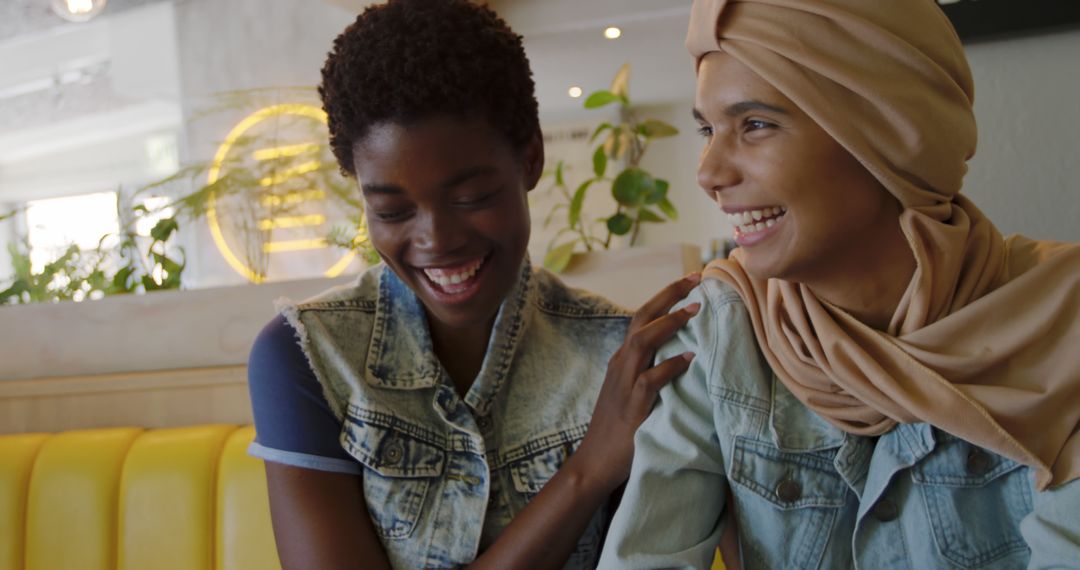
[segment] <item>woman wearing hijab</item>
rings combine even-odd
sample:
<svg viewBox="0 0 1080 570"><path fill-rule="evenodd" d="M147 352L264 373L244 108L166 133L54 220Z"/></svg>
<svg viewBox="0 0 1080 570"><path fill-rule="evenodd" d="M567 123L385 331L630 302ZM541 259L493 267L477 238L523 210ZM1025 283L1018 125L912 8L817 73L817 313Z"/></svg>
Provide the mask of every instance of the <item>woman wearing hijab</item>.
<svg viewBox="0 0 1080 570"><path fill-rule="evenodd" d="M1080 567L1080 246L1004 236L959 190L976 142L972 79L958 36L933 0L694 0L687 45L697 63L696 116L705 140L698 181L734 223L738 248L730 259L710 264L702 285L685 302L703 304L699 314L659 356L691 351L699 354L688 371L660 393L660 402L637 434L631 479L605 545L601 568L707 567L726 524L737 523L743 568L955 568Z"/></svg>

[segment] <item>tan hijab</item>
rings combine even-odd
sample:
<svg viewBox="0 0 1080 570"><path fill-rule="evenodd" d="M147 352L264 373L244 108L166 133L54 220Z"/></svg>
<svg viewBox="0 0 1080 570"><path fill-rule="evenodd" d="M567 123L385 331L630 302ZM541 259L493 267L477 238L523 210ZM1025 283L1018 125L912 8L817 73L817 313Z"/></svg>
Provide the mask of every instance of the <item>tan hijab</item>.
<svg viewBox="0 0 1080 570"><path fill-rule="evenodd" d="M972 80L962 46L950 23L933 0L694 0L686 46L698 60L709 51L722 50L742 62L794 102L852 154L902 203L901 226L916 256L917 268L887 332L878 332L794 282L752 279L741 266L739 249L727 260L710 263L705 275L733 284L747 304L759 344L778 377L804 404L847 433L881 435L900 422L924 422L1037 469L1039 489L1080 478L1080 246L1003 236L959 190L976 142Z"/></svg>

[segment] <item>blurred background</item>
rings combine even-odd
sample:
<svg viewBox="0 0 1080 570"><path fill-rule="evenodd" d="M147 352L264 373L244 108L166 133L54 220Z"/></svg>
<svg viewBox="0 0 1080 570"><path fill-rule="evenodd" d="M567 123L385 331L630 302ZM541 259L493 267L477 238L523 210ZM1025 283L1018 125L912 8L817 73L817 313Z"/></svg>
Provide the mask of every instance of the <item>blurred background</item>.
<svg viewBox="0 0 1080 570"><path fill-rule="evenodd" d="M4 302L82 298L163 288L199 288L334 275L357 271L372 259L361 224L362 207L353 183L340 177L326 149L325 128L313 89L331 40L369 3L361 0L13 0L0 0L0 291L10 291ZM535 73L550 172L533 196L534 234L530 250L536 263L584 249L582 233L602 237L615 225L615 245L691 244L699 247L703 260L722 254L732 229L696 186L695 168L701 143L690 115L694 84L693 65L682 46L690 0L492 0L489 4L522 35ZM1020 30L974 29L964 35L976 80L980 143L966 182L966 191L1006 233L1020 232L1038 238L1080 241L1080 156L1080 30L1059 18ZM609 217L619 207L610 193L610 180L629 165L647 171L665 195L621 227ZM645 154L620 153L616 128L592 137L599 125L640 125L653 120ZM574 192L590 178L607 178L607 186L594 183L579 207L577 228L567 220ZM947 3L967 27L980 20L972 5L994 8L995 1ZM597 90L623 94L630 105L611 104L585 109L585 101ZM611 162L599 177L595 148L605 145ZM10 290L20 275L29 290Z"/></svg>

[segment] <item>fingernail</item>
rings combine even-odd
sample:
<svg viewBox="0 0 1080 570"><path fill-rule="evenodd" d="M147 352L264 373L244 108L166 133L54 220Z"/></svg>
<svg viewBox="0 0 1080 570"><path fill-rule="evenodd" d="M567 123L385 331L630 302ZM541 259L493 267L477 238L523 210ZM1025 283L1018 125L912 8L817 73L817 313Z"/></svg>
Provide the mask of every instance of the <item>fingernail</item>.
<svg viewBox="0 0 1080 570"><path fill-rule="evenodd" d="M694 359L695 355L693 352L686 352L682 354L682 357L685 361L690 362Z"/></svg>
<svg viewBox="0 0 1080 570"><path fill-rule="evenodd" d="M695 315L699 312L701 307L701 303L693 303L688 305L683 309L686 313L691 315Z"/></svg>
<svg viewBox="0 0 1080 570"><path fill-rule="evenodd" d="M700 282L701 278L701 274L697 272L688 275L684 278L689 282L696 283Z"/></svg>

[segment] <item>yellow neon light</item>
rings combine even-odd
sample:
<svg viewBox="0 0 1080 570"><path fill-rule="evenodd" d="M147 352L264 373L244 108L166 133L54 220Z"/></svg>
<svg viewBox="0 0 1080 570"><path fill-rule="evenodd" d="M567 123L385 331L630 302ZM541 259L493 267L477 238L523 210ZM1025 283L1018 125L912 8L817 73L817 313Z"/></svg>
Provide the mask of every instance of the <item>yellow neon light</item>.
<svg viewBox="0 0 1080 570"><path fill-rule="evenodd" d="M309 118L327 124L326 114L321 108L303 104L283 104L266 107L253 113L238 123L228 134L216 153L207 177L208 185L220 180L222 169L229 152L249 129L266 119L283 115L292 115ZM216 197L212 193L208 201L207 216L213 240L227 263L238 273L254 283L263 282L265 278L257 274L245 265L229 247L220 226L216 209ZM335 277L341 274L355 257L355 252L349 252L323 274L327 277ZM310 190L285 197L285 203L298 203L302 201L301 197L308 195L321 199L325 197L325 192L317 190ZM271 242L264 245L264 251L271 253L278 251L296 251L302 249L313 249L312 247L284 249L285 245L294 242ZM327 247L325 240L297 240L297 243L304 241L310 242L319 241L319 248ZM278 197L270 197L272 202L282 200ZM278 150L291 147L278 147Z"/></svg>
<svg viewBox="0 0 1080 570"><path fill-rule="evenodd" d="M271 177L267 177L260 180L260 186L267 187L278 185L292 179L317 170L321 167L321 162L317 161L311 161L306 163L284 170Z"/></svg>
<svg viewBox="0 0 1080 570"><path fill-rule="evenodd" d="M324 249L328 247L326 239L311 239L293 240L270 242L263 244L263 251L267 253L275 253L307 250L320 249Z"/></svg>
<svg viewBox="0 0 1080 570"><path fill-rule="evenodd" d="M314 214L313 215L297 216L287 216L261 220L259 223L259 229L265 231L276 229L284 229L301 227L318 226L324 224L326 219L324 215Z"/></svg>
<svg viewBox="0 0 1080 570"><path fill-rule="evenodd" d="M284 196L267 196L260 199L263 206L268 207L278 207L284 205L292 205L325 199L325 192L321 190L307 190L302 192L291 193Z"/></svg>
<svg viewBox="0 0 1080 570"><path fill-rule="evenodd" d="M257 161L265 161L293 157L318 151L320 147L317 143L306 143L302 144L282 146L268 149L263 149L253 152L252 158Z"/></svg>

